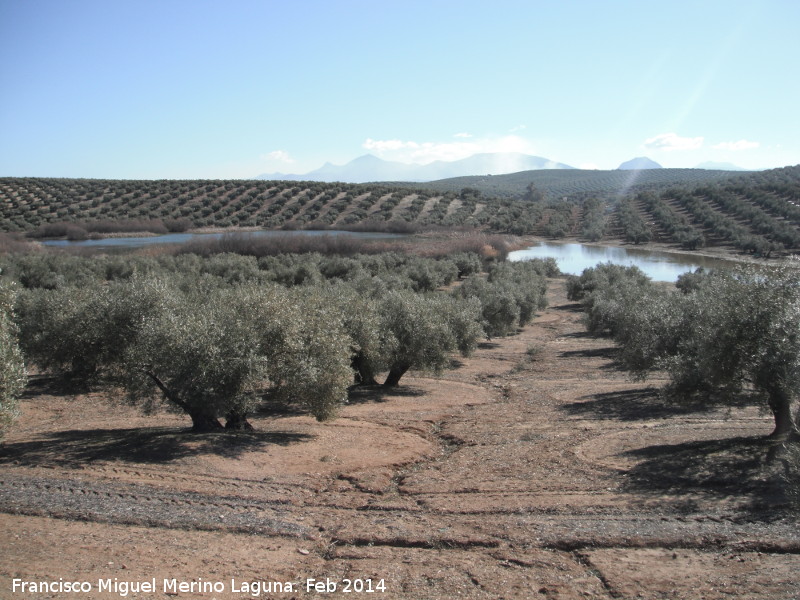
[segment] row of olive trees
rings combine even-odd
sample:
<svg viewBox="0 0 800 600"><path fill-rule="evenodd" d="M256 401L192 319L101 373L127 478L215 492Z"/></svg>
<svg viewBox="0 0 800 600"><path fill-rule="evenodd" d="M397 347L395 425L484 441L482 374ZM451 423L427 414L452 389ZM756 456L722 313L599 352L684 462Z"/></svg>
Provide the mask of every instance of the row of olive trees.
<svg viewBox="0 0 800 600"><path fill-rule="evenodd" d="M23 350L28 360L44 371L66 374L76 381L125 391L130 401L150 409L160 400L191 418L194 430L219 429L224 418L226 428L249 428L247 417L268 397L303 404L319 419L331 418L352 383L375 384L377 373L388 372L383 385L395 386L410 368L437 372L449 366L453 352L468 356L486 334L505 335L531 319L536 309L544 307L545 272L553 266L540 263L497 265L483 281L480 294L431 292L417 286L413 276L400 279L382 266L371 276L371 266L401 263L416 269L423 265L436 271L435 263L402 262L401 257L363 257L363 261L325 264L342 277L314 278L289 288L257 277L228 277L246 264L229 256L221 264L214 259L181 258L179 263L188 271L164 269L131 273L120 279L82 276L79 284L23 289L17 301L17 319ZM213 263L225 267L225 276L198 276ZM478 267L466 256L458 271L471 272ZM346 276L354 264L358 267L353 277ZM496 313L495 306L503 306L502 314ZM469 279L464 288L474 289Z"/></svg>
<svg viewBox="0 0 800 600"><path fill-rule="evenodd" d="M592 197L585 200L583 204L583 217L581 227L581 237L592 242L599 242L606 234L606 206L601 200Z"/></svg>
<svg viewBox="0 0 800 600"><path fill-rule="evenodd" d="M200 285L185 289L161 279L137 278L109 284L59 290L32 290L22 294L19 304L19 319L25 355L44 371L67 373L77 380L125 390L130 401L150 410L160 397L172 408L188 415L197 431L222 428L219 418L226 418L226 428L249 427L247 417L266 396L304 405L320 420L331 418L345 398L356 371L361 383L374 383L376 372L389 370L385 385L393 386L411 368L439 371L448 365L451 352L470 353L483 335L476 305L441 294L424 295L400 289L369 298L348 285L286 289L273 285L246 285L231 287Z"/></svg>
<svg viewBox="0 0 800 600"><path fill-rule="evenodd" d="M793 264L770 268L739 268L728 271L689 274L677 282L680 291L670 292L651 284L639 269L605 264L588 270L569 281L570 298L581 300L585 305L589 329L595 332L609 332L620 343L620 362L642 379L655 370L666 370L671 380L668 391L675 397L728 403L738 399L768 406L774 418L773 438L797 434L797 426L792 414L792 406L800 380L800 270Z"/></svg>
<svg viewBox="0 0 800 600"><path fill-rule="evenodd" d="M450 284L457 278L480 272L484 267L481 257L475 252L452 251L441 258L428 258L396 252L382 252L377 254L325 255L318 252L256 256L239 254L236 250L249 250L245 240L244 247L233 240L230 250L204 256L194 253L154 256L81 256L41 252L2 257L0 263L3 272L20 283L23 288L58 288L87 285L100 280L123 280L138 274L173 274L180 277L202 278L209 277L221 280L228 284L273 282L290 287L296 285L315 284L325 280L353 280L365 277L376 277L392 282L393 287L409 288L415 291L432 291ZM283 245L291 248L291 243L284 240Z"/></svg>
<svg viewBox="0 0 800 600"><path fill-rule="evenodd" d="M617 221L620 228L626 241L636 244L649 242L653 238L651 229L639 213L632 198L627 197L618 201L616 212Z"/></svg>
<svg viewBox="0 0 800 600"><path fill-rule="evenodd" d="M229 428L247 427L247 415L258 405L265 391L304 404L318 419L328 419L345 396L350 377L347 335L341 323L329 315L322 303L298 305L290 292L277 286L243 286L228 288L200 284L183 289L169 280L136 277L125 281L56 290L31 290L19 295L18 316L23 351L30 362L47 371L65 373L78 380L126 390L129 399L149 410L162 397L170 407L188 414L196 431L220 428L219 418L225 417Z"/></svg>
<svg viewBox="0 0 800 600"><path fill-rule="evenodd" d="M671 239L685 249L692 250L705 246L706 240L702 232L691 223L687 216L674 210L665 199L665 195L659 195L652 192L643 192L636 196L637 200L642 202L655 221Z"/></svg>

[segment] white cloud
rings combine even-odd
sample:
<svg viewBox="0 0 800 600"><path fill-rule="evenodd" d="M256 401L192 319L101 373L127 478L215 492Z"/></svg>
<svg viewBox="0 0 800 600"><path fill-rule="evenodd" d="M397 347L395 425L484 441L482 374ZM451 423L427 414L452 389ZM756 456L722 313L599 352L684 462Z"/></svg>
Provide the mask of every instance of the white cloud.
<svg viewBox="0 0 800 600"><path fill-rule="evenodd" d="M579 165L579 169L586 170L599 170L600 168L599 166L594 163L582 163Z"/></svg>
<svg viewBox="0 0 800 600"><path fill-rule="evenodd" d="M459 138L469 138L473 137L472 134L466 132L463 132L455 134L454 133L454 137Z"/></svg>
<svg viewBox="0 0 800 600"><path fill-rule="evenodd" d="M366 149L376 153L383 158L404 162L424 164L439 160L446 161L452 161L462 159L478 153L512 152L529 153L534 153L534 147L531 142L518 136L511 135L498 138L462 138L454 142L423 142L395 140L376 140L369 138L361 145Z"/></svg>
<svg viewBox="0 0 800 600"><path fill-rule="evenodd" d="M261 155L261 160L274 161L289 164L296 162L290 157L289 153L283 150L276 150L264 155Z"/></svg>
<svg viewBox="0 0 800 600"><path fill-rule="evenodd" d="M681 137L674 133L666 133L647 139L644 144L645 149L653 150L678 151L699 149L702 146L704 138L700 137L688 138L690 137Z"/></svg>
<svg viewBox="0 0 800 600"><path fill-rule="evenodd" d="M724 142L714 145L713 148L722 150L739 151L757 148L760 146L760 142L755 142L742 139L738 141L732 142Z"/></svg>

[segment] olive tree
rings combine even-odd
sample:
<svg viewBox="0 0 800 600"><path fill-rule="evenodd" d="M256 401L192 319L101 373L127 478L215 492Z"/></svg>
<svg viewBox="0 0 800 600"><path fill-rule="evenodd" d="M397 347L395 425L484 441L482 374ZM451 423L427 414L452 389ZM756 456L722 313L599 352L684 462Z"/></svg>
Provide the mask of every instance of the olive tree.
<svg viewBox="0 0 800 600"><path fill-rule="evenodd" d="M7 282L0 282L0 441L3 437L5 431L17 415L17 399L24 388L27 378L22 355L16 337L16 327L13 321L13 288Z"/></svg>
<svg viewBox="0 0 800 600"><path fill-rule="evenodd" d="M778 437L796 433L797 427L791 411L796 389L800 382L800 272L795 265L776 267L746 268L695 275L689 285L680 284L682 293L660 291L634 275L621 276L622 270L600 266L582 276L584 289L579 291L581 280L572 280L572 290L584 295L590 329L597 332L608 330L621 345L620 362L642 379L655 370L665 370L672 379L666 391L675 398L690 398L714 402L729 402L736 398L767 405L773 415L775 426L771 436Z"/></svg>
<svg viewBox="0 0 800 600"><path fill-rule="evenodd" d="M501 263L491 268L486 279L478 276L470 277L455 291L455 295L462 298L472 298L477 299L481 308L481 320L486 333L489 337L500 337L512 334L521 326L528 324L533 318L537 310L543 309L546 305L546 281L544 275L547 265L539 260L515 263Z"/></svg>
<svg viewBox="0 0 800 600"><path fill-rule="evenodd" d="M276 286L251 285L186 294L166 310L155 314L118 367L120 379L132 400L146 403L159 393L171 404L190 415L195 430L220 429L219 418L225 417L227 429L249 429L248 415L260 404L264 393L268 391L285 401L304 405L319 421L331 418L344 400L351 377L347 337L338 314L319 299L307 293L288 291Z"/></svg>
<svg viewBox="0 0 800 600"><path fill-rule="evenodd" d="M152 315L164 309L171 287L160 281L134 278L129 281L111 282L107 284L96 282L54 290L46 289L27 290L20 293L17 305L17 318L24 355L42 370L66 374L74 381L82 384L97 383L109 366L120 361L130 345L136 342L141 329Z"/></svg>
<svg viewBox="0 0 800 600"><path fill-rule="evenodd" d="M473 302L465 302L443 294L417 294L407 291L393 291L386 294L381 303L381 313L383 317L383 326L396 340L390 353L388 361L390 368L384 385L389 387L398 385L403 375L411 368L439 372L449 365L451 353L457 351L466 356L472 352L483 333L479 325L479 306Z"/></svg>
<svg viewBox="0 0 800 600"><path fill-rule="evenodd" d="M255 404L259 387L268 378L266 358L259 353L253 328L236 314L230 299L219 292L206 296L201 306L198 297L187 297L174 289L166 290L164 309L147 314L136 340L119 360L110 365L114 379L124 388L130 401L150 408L162 397L171 408L185 413L192 419L193 431L205 431L223 428L218 418L230 413L244 415Z"/></svg>
<svg viewBox="0 0 800 600"><path fill-rule="evenodd" d="M482 323L487 336L492 337L501 337L506 336L516 331L520 324L520 309L511 285L500 283L491 284L481 277L474 275L463 282L456 292L459 297L476 299L480 303Z"/></svg>
<svg viewBox="0 0 800 600"><path fill-rule="evenodd" d="M389 368L389 360L396 347L397 340L389 329L383 326L380 297L387 291L382 286L378 287L361 277L351 284L339 283L315 292L325 294L330 305L335 306L340 316L341 322L350 340L351 364L353 370L355 383L361 385L377 385L376 374Z"/></svg>
<svg viewBox="0 0 800 600"><path fill-rule="evenodd" d="M351 349L352 340L348 333L340 311L335 306L328 303L325 295L319 294L317 288L294 290L279 300L281 310L274 304L262 306L260 310L269 310L273 323L265 328L267 332L276 327L284 327L278 344L270 335L262 336L259 342L263 352L271 360L270 377L279 394L288 401L303 405L320 421L333 418L338 408L347 398L347 390L353 378L351 366Z"/></svg>
<svg viewBox="0 0 800 600"><path fill-rule="evenodd" d="M775 268L741 269L713 274L705 279L694 293L674 294L677 309L672 313L682 316L676 327L682 333L673 348L660 362L669 372L676 391L686 394L700 394L711 398L724 399L749 391L754 400L766 403L774 417L775 427L771 435L775 437L798 432L791 411L795 390L800 383L800 273L793 265Z"/></svg>

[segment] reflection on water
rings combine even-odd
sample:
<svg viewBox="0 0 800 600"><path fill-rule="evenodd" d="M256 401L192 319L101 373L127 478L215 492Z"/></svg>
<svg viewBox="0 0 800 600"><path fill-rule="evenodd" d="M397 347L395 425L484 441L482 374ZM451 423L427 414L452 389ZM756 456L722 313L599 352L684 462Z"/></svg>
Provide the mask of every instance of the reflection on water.
<svg viewBox="0 0 800 600"><path fill-rule="evenodd" d="M364 239L378 239L407 237L403 234L341 231L337 230L324 230L268 231L260 231L237 233L179 233L140 237L117 237L80 241L52 240L42 241L44 245L67 248L118 249L133 249L152 245L171 244L179 244L195 240L215 240L227 235L262 237L305 236L349 236Z"/></svg>
<svg viewBox="0 0 800 600"><path fill-rule="evenodd" d="M567 274L579 274L588 267L593 267L602 262L608 262L628 266L637 266L655 281L676 281L680 274L700 267L709 268L718 268L731 265L728 261L689 254L675 254L628 247L615 247L593 246L574 243L559 244L553 243L541 243L526 249L510 253L509 259L515 261L551 257L555 258L561 271Z"/></svg>

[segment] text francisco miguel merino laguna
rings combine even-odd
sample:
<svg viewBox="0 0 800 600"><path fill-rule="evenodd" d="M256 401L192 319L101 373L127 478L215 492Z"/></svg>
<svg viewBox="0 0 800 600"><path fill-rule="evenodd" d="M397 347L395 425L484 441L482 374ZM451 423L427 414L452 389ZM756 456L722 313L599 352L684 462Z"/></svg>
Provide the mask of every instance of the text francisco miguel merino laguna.
<svg viewBox="0 0 800 600"><path fill-rule="evenodd" d="M221 581L206 581L201 578L191 581L163 578L159 587L156 577L143 581L126 581L113 578L97 579L95 583L88 581L65 581L62 577L57 581L28 581L17 578L12 579L12 593L79 593L100 592L115 593L124 598L130 594L153 593L161 592L167 594L187 593L202 594L222 593L227 592L248 594L254 597L269 593L295 593L303 591L307 593L360 592L385 593L387 587L383 579L343 579L338 581L327 578L320 580L306 577L305 583L272 581L241 581L231 578L228 583Z"/></svg>

